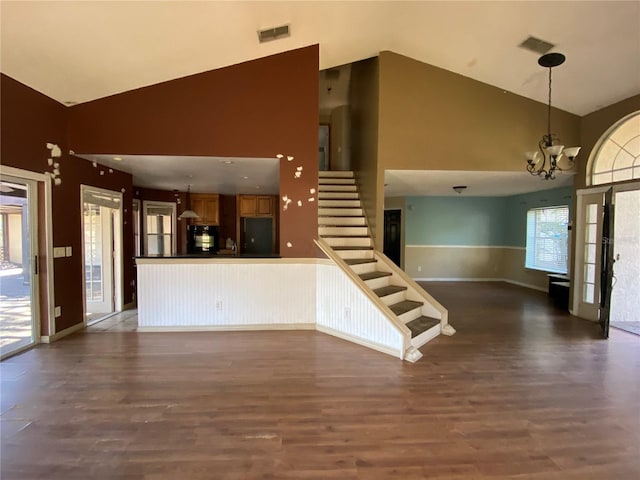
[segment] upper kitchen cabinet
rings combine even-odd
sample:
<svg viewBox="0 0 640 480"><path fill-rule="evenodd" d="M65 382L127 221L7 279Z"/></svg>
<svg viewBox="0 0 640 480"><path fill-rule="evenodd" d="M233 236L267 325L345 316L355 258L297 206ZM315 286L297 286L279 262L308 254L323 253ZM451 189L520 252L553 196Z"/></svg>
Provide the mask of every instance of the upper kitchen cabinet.
<svg viewBox="0 0 640 480"><path fill-rule="evenodd" d="M239 195L238 198L239 209L238 207L240 217L270 217L274 216L274 207L275 201L273 196L259 195Z"/></svg>
<svg viewBox="0 0 640 480"><path fill-rule="evenodd" d="M219 194L203 194L193 193L191 196L191 209L198 214L199 218L193 219L192 224L201 225L219 225L220 221L219 208Z"/></svg>

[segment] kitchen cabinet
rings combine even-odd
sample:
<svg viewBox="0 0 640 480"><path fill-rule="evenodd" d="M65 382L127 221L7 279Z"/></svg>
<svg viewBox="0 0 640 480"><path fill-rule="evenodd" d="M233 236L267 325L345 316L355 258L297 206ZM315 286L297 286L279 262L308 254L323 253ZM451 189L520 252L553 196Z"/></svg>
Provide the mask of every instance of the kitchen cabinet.
<svg viewBox="0 0 640 480"><path fill-rule="evenodd" d="M194 193L190 195L191 209L198 214L199 218L193 219L192 224L199 225L219 225L220 221L219 208L219 194L202 194Z"/></svg>
<svg viewBox="0 0 640 480"><path fill-rule="evenodd" d="M274 206L275 202L273 196L259 195L238 195L239 213L239 217L274 217Z"/></svg>

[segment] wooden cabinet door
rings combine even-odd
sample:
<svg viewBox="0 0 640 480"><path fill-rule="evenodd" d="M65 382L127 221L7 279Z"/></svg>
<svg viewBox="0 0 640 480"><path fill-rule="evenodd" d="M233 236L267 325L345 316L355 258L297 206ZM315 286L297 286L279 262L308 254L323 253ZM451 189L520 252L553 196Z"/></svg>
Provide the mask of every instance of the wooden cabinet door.
<svg viewBox="0 0 640 480"><path fill-rule="evenodd" d="M257 203L256 216L273 216L273 200L271 196L257 196Z"/></svg>
<svg viewBox="0 0 640 480"><path fill-rule="evenodd" d="M204 225L219 225L219 198L218 194L191 194L191 209L198 214L199 218L198 219L194 219L193 224Z"/></svg>
<svg viewBox="0 0 640 480"><path fill-rule="evenodd" d="M257 197L254 195L239 195L239 217L252 217L256 215L257 207Z"/></svg>

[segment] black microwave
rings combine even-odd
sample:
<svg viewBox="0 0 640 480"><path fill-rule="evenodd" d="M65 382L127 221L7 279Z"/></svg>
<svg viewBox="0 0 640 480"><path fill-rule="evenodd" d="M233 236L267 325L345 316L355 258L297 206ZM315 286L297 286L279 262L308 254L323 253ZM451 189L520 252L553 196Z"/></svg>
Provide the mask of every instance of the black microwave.
<svg viewBox="0 0 640 480"><path fill-rule="evenodd" d="M187 249L188 253L214 253L219 251L219 240L218 227L211 225L189 225L187 229Z"/></svg>

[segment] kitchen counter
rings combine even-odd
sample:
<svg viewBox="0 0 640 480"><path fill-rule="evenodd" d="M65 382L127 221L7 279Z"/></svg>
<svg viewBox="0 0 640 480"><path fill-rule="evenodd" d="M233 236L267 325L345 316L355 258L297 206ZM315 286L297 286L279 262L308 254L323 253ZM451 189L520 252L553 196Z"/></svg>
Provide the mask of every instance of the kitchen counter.
<svg viewBox="0 0 640 480"><path fill-rule="evenodd" d="M163 255L159 254L146 255L135 257L137 259L163 259L167 260L194 259L209 259L213 260L218 259L244 259L261 258L265 259L282 258L277 254L251 254L243 253L245 254L222 253L194 253L190 254Z"/></svg>

